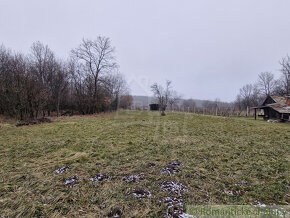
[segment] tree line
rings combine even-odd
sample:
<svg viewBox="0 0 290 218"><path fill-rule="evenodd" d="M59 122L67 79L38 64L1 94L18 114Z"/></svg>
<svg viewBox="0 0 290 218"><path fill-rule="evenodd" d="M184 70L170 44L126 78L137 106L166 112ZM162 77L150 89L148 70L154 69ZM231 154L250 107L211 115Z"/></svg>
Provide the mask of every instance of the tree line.
<svg viewBox="0 0 290 218"><path fill-rule="evenodd" d="M282 59L279 63L281 67L280 72L279 78L275 80L275 75L270 72L262 72L258 74L258 78L256 82L252 84L246 84L240 89L235 102L235 106L241 110L245 110L248 107L252 107L261 104L264 99L269 95L286 96L290 96L290 58L288 55Z"/></svg>
<svg viewBox="0 0 290 218"><path fill-rule="evenodd" d="M181 96L177 94L177 92L173 90L171 81L166 81L165 86L155 83L151 86L151 91L152 91L157 103L159 104L159 108L161 115L165 115L165 110L172 110L192 112L197 113L221 115L228 116L240 116L243 111L246 111L246 115L248 116L250 108L256 106L260 105L266 97L270 95L285 96L290 96L290 58L288 55L280 60L280 76L277 80L274 74L270 72L262 72L258 74L258 80L254 83L245 85L240 89L235 101L231 103L221 102L218 98L214 101L203 101L202 106L197 107L196 102L192 99L181 99Z"/></svg>
<svg viewBox="0 0 290 218"><path fill-rule="evenodd" d="M129 92L128 86L123 76L119 71L119 67L116 61L115 54L115 49L111 44L111 40L106 37L99 36L95 40L83 39L77 48L71 50L70 56L67 60L63 60L57 57L53 51L46 45L40 42L36 42L32 44L29 54L24 54L17 52L13 52L2 44L0 47L0 114L5 115L19 119L33 119L42 116L60 115L77 113L80 114L90 114L107 111L115 110L120 107L127 108L131 105L133 100Z"/></svg>
<svg viewBox="0 0 290 218"><path fill-rule="evenodd" d="M234 105L235 104L220 101L217 97L214 101L206 100L202 100L202 106L197 106L195 100L191 99L182 99L182 96L176 92L173 88L171 81L167 80L164 86L160 84L155 83L151 86L151 90L154 96L153 102L158 104L159 108L160 114L164 116L166 110L175 111L179 111L195 113L209 114L222 115L227 116L225 115L230 115L230 112L235 110Z"/></svg>

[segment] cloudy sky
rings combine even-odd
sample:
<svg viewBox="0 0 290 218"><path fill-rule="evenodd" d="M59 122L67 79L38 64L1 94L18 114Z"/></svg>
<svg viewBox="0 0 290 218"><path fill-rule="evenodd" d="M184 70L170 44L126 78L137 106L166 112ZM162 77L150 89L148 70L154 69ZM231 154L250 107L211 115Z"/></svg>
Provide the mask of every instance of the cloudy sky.
<svg viewBox="0 0 290 218"><path fill-rule="evenodd" d="M116 49L116 53L121 72L125 75L131 89L132 94L141 95L150 95L150 84L156 81L161 83L168 79L173 81L174 88L186 98L209 99L219 98L225 101L233 101L241 85L255 81L259 72L270 71L279 76L279 60L288 53L290 54L290 0L284 0L121 0L0 0L0 43L17 51L28 52L32 43L38 40L46 44L62 58L68 57L70 50L78 45L83 37L93 39L98 35L109 36Z"/></svg>

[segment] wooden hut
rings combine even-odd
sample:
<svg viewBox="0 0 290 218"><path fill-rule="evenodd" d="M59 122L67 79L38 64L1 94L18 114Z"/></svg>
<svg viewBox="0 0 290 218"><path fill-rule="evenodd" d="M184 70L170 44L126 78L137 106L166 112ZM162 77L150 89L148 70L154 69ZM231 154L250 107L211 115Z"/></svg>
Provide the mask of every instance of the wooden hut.
<svg viewBox="0 0 290 218"><path fill-rule="evenodd" d="M261 111L258 115L262 117L266 120L274 120L285 121L289 121L290 115L290 97L288 96L268 96L264 101L262 105L257 107L254 107L255 111L255 120L257 116L257 109Z"/></svg>
<svg viewBox="0 0 290 218"><path fill-rule="evenodd" d="M150 110L153 111L158 111L159 109L159 104L150 104L149 107L150 105Z"/></svg>

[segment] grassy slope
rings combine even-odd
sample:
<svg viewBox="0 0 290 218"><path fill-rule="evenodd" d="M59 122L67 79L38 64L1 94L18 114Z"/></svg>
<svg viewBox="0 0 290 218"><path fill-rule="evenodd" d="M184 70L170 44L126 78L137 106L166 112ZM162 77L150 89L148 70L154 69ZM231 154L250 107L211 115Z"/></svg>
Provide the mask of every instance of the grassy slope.
<svg viewBox="0 0 290 218"><path fill-rule="evenodd" d="M111 207L117 205L123 208L126 217L135 216L141 217L146 216L157 217L164 213L165 207L157 203L167 194L160 191L160 183L167 179L181 182L187 186L189 191L185 196L185 204L248 204L257 201L268 204L272 203L281 204L289 203L289 164L290 126L286 124L269 123L247 119L227 118L204 116L180 113L170 113L163 118L152 112L132 112L125 111L117 113L99 116L66 118L53 123L17 128L10 125L1 125L0 130L0 211L2 216L35 216L39 215L50 216L73 215L102 216L108 213ZM135 186L146 187L154 195L149 199L138 200L124 195ZM161 168L171 160L180 160L183 164L182 171L170 177L160 173ZM146 179L137 184L127 184L121 180L123 176L141 172L145 174ZM72 188L66 187L63 183L63 179L75 175L85 179L79 185ZM105 173L112 177L111 181L96 183L87 180L96 173ZM61 175L53 174L54 169L70 164L71 170ZM226 194L225 190L239 191L240 195L234 196ZM150 162L157 164L155 168L145 167ZM234 185L245 180L249 185Z"/></svg>

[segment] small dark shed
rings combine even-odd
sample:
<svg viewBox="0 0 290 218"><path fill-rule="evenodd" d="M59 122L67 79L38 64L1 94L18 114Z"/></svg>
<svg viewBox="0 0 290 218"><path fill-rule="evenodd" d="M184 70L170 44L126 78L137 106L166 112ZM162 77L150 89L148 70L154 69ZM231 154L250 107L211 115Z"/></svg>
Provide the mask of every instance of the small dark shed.
<svg viewBox="0 0 290 218"><path fill-rule="evenodd" d="M150 110L153 111L158 111L159 109L159 104L150 104L149 107L150 105Z"/></svg>
<svg viewBox="0 0 290 218"><path fill-rule="evenodd" d="M256 120L257 113L257 109L261 109L261 113L257 115L262 117L266 120L274 120L289 121L290 115L290 97L286 96L285 97L281 96L268 96L265 100L261 106L255 107L254 106L255 112L255 118Z"/></svg>

